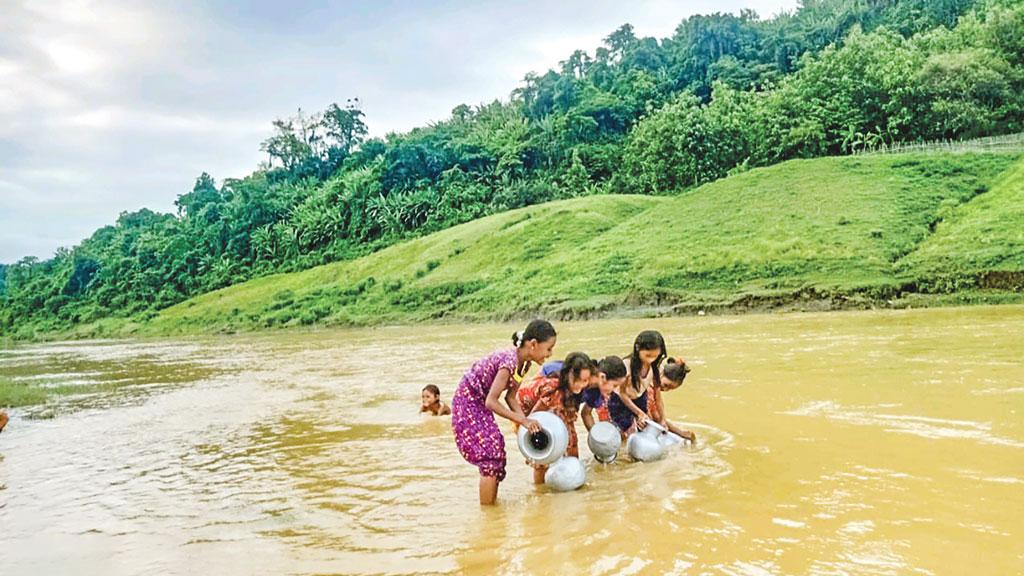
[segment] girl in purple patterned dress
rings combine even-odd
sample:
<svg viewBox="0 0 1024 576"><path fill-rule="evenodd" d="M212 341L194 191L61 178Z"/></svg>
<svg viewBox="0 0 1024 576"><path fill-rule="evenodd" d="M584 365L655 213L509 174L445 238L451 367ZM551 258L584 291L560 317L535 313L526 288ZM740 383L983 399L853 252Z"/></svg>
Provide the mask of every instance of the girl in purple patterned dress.
<svg viewBox="0 0 1024 576"><path fill-rule="evenodd" d="M479 469L481 478L479 488L480 504L495 504L499 482L504 479L506 459L503 435L494 418L494 413L523 426L532 432L540 431L539 423L525 416L516 397L517 390L532 362L542 363L550 356L556 341L556 332L548 321L534 319L524 331L513 334L514 348L498 351L476 362L464 375L453 397L452 404L452 423L457 447L464 458ZM506 405L502 405L500 398L503 392Z"/></svg>

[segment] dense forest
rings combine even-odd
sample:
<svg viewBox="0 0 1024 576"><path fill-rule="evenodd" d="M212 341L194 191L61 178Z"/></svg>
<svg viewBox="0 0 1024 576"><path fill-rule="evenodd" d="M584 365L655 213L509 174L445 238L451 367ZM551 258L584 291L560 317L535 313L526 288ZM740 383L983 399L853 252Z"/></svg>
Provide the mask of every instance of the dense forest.
<svg viewBox="0 0 1024 576"><path fill-rule="evenodd" d="M273 135L260 145L268 159L249 176L218 181L204 173L176 202L176 215L144 210L125 214L73 248L62 248L48 261L29 257L0 268L0 333L58 330L109 316L147 316L186 298L260 276L352 258L397 242L494 213L556 199L606 193L676 194L729 174L790 159L852 153L891 143L1004 134L1024 131L1024 3L1007 0L807 0L795 11L764 20L751 12L694 16L682 21L670 39L638 38L629 24L616 29L593 54L579 49L545 74L528 74L507 99L475 106L458 105L446 120L381 139L368 137L367 120L355 99L273 122Z"/></svg>

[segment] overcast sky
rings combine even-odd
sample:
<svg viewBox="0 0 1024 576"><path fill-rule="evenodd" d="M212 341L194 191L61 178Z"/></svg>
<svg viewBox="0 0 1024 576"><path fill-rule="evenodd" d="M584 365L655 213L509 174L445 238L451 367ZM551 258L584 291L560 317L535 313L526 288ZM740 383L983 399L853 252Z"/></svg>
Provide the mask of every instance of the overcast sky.
<svg viewBox="0 0 1024 576"><path fill-rule="evenodd" d="M173 202L204 170L218 179L246 176L263 158L258 144L269 135L272 119L359 97L372 136L405 130L447 117L454 106L506 99L528 71L543 72L579 48L592 54L603 38L624 23L632 23L638 36L668 37L680 21L691 14L752 8L764 18L796 7L797 0L604 1L514 2L469 1L265 2L163 2L0 0L0 262L11 263L26 255L49 258L59 246L73 246L126 210L173 211Z"/></svg>

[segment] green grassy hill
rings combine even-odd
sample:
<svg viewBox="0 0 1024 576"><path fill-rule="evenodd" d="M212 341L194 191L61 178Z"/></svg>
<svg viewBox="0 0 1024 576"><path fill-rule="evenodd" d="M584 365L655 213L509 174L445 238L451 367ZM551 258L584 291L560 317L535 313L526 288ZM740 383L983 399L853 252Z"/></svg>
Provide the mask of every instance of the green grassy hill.
<svg viewBox="0 0 1024 576"><path fill-rule="evenodd" d="M901 262L901 269L921 279L925 289L948 292L968 288L986 288L1019 289L1024 283L1024 160L1014 165L1000 176L989 191L962 205L947 204L939 209L942 218L931 235Z"/></svg>
<svg viewBox="0 0 1024 576"><path fill-rule="evenodd" d="M402 323L440 319L501 319L542 315L557 318L584 317L612 312L677 313L699 309L785 307L851 307L872 305L924 291L946 294L971 289L976 300L993 272L1000 271L999 298L1016 298L1024 268L1024 161L1011 154L970 153L843 157L793 161L736 175L674 197L602 196L559 201L496 215L398 245L354 261L335 263L297 273L272 276L209 293L167 309L136 329L151 333L248 329L276 326Z"/></svg>

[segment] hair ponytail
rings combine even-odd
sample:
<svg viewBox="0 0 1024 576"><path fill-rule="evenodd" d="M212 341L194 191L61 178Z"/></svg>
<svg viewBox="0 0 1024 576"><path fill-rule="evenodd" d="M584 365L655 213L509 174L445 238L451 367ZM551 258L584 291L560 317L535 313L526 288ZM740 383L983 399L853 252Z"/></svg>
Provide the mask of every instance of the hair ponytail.
<svg viewBox="0 0 1024 576"><path fill-rule="evenodd" d="M664 377L673 382L681 385L686 376L691 370L682 358L673 358L671 357L667 359L667 363L663 371Z"/></svg>
<svg viewBox="0 0 1024 576"><path fill-rule="evenodd" d="M513 345L518 348L523 346L527 341L534 340L538 342L545 342L555 337L556 333L553 327L548 321L537 319L530 322L525 330L519 331L513 334L512 339Z"/></svg>

